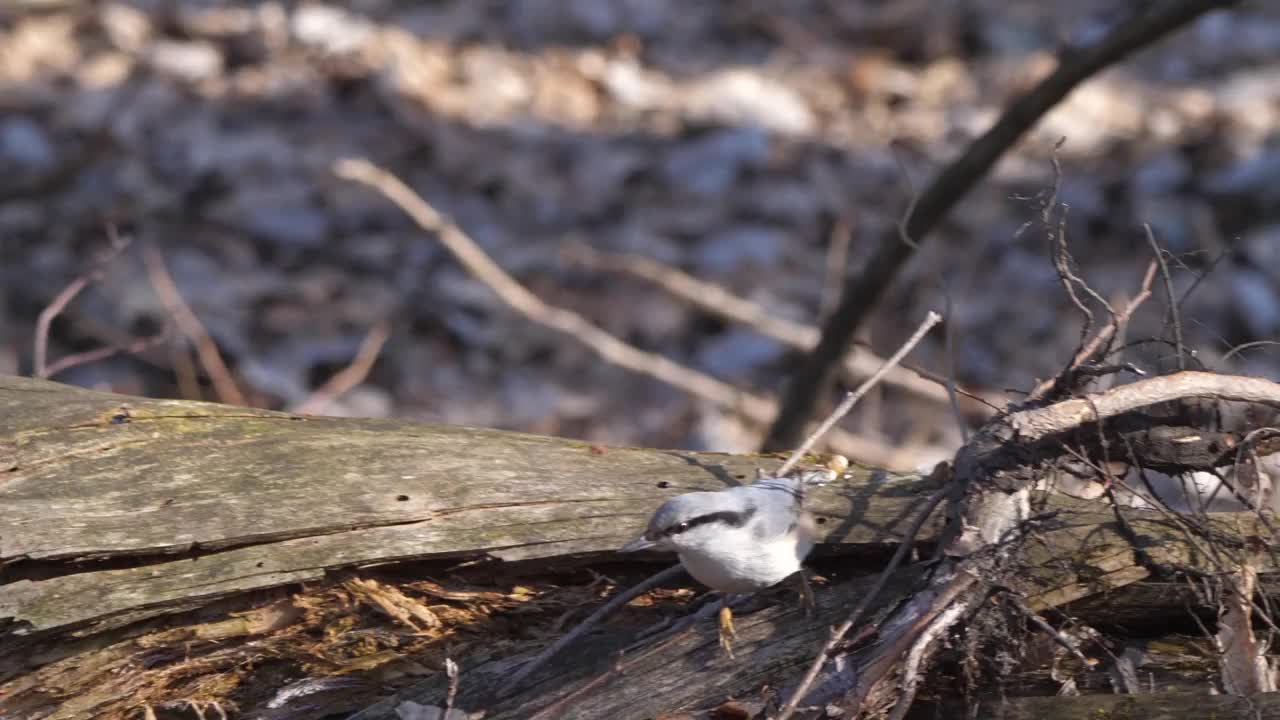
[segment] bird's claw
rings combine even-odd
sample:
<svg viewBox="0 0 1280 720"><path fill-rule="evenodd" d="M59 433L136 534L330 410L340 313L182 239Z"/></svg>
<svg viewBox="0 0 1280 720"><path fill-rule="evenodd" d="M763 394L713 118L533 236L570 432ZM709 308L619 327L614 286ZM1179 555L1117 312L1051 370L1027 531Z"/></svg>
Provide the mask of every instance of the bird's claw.
<svg viewBox="0 0 1280 720"><path fill-rule="evenodd" d="M727 603L721 605L718 616L719 624L719 642L720 646L730 660L734 660L735 658L732 648L733 640L737 637L732 618L732 610Z"/></svg>
<svg viewBox="0 0 1280 720"><path fill-rule="evenodd" d="M815 614L816 608L816 600L806 571L802 568L798 575L802 609L805 617L811 617Z"/></svg>

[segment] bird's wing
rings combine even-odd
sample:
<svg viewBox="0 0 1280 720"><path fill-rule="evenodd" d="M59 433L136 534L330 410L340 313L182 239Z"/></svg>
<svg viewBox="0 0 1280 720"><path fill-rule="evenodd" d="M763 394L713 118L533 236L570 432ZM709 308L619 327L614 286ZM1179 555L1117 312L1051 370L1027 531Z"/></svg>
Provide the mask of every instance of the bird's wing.
<svg viewBox="0 0 1280 720"><path fill-rule="evenodd" d="M805 483L801 479L769 477L758 480L753 484L733 489L742 497L743 501L755 507L757 511L752 524L752 531L760 538L776 537L793 532L802 510L804 497Z"/></svg>

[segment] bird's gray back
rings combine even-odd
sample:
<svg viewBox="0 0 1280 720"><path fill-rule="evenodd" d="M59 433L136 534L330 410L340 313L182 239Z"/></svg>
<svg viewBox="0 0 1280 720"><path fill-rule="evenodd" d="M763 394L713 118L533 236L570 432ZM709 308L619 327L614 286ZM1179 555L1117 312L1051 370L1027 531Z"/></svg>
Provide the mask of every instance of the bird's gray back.
<svg viewBox="0 0 1280 720"><path fill-rule="evenodd" d="M755 508L756 513L752 523L753 532L759 538L775 537L787 534L794 530L803 501L803 485L789 478L764 478L752 484L733 488L725 492L739 497L741 503Z"/></svg>

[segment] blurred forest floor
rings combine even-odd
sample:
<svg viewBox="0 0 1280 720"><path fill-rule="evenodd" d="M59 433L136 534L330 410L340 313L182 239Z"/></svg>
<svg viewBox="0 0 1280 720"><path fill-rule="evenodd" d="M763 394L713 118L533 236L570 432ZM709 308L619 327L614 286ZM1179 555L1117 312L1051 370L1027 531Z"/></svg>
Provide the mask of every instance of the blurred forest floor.
<svg viewBox="0 0 1280 720"><path fill-rule="evenodd" d="M145 245L159 247L182 295L214 337L251 403L294 408L353 357L369 330L386 320L391 334L365 383L327 409L331 414L388 415L579 437L596 442L736 451L755 450L762 430L651 379L606 365L586 350L516 316L384 198L332 176L334 159L359 155L390 168L469 232L502 266L544 300L576 310L624 340L745 388L776 395L799 356L779 343L683 304L648 283L575 265L561 252L570 243L648 256L747 297L779 316L814 324L838 290L826 267L848 236L846 262L856 269L927 178L992 122L1009 98L1046 74L1061 43L1088 41L1114 22L1124 2L797 0L789 3L667 0L362 1L331 3L6 2L0 17L0 373L30 373L36 316L108 246L107 224L136 240L54 323L51 358L155 335L170 321L143 262ZM894 349L950 286L956 378L971 390L1024 390L1060 369L1080 339L1080 319L1061 290L1043 230L1023 225L1038 218L1055 142L1063 136L1060 200L1070 206L1068 236L1082 275L1109 300L1133 295L1151 257L1143 222L1167 250L1178 296L1187 343L1210 368L1280 378L1280 349L1263 344L1223 359L1239 343L1275 339L1280 325L1280 5L1256 1L1203 19L1188 30L1088 82L1042 122L953 213L875 312L863 338L883 355ZM888 447L910 448L897 465L921 467L950 455L961 441L943 406L885 386L857 409L848 427ZM149 396L214 395L181 379L194 362L177 341L65 370L55 380ZM1128 339L1169 336L1160 293L1133 319ZM914 352L913 363L945 374L947 359L940 332ZM1170 348L1151 344L1133 351L1149 366L1170 361Z"/></svg>

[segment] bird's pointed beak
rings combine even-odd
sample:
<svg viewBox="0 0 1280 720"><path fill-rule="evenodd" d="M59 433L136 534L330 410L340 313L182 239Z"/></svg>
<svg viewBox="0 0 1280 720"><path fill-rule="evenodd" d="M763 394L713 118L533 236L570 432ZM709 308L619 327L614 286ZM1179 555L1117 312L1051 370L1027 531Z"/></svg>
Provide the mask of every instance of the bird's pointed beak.
<svg viewBox="0 0 1280 720"><path fill-rule="evenodd" d="M657 543L642 536L628 543L619 549L619 552L626 553L649 549L656 547Z"/></svg>

